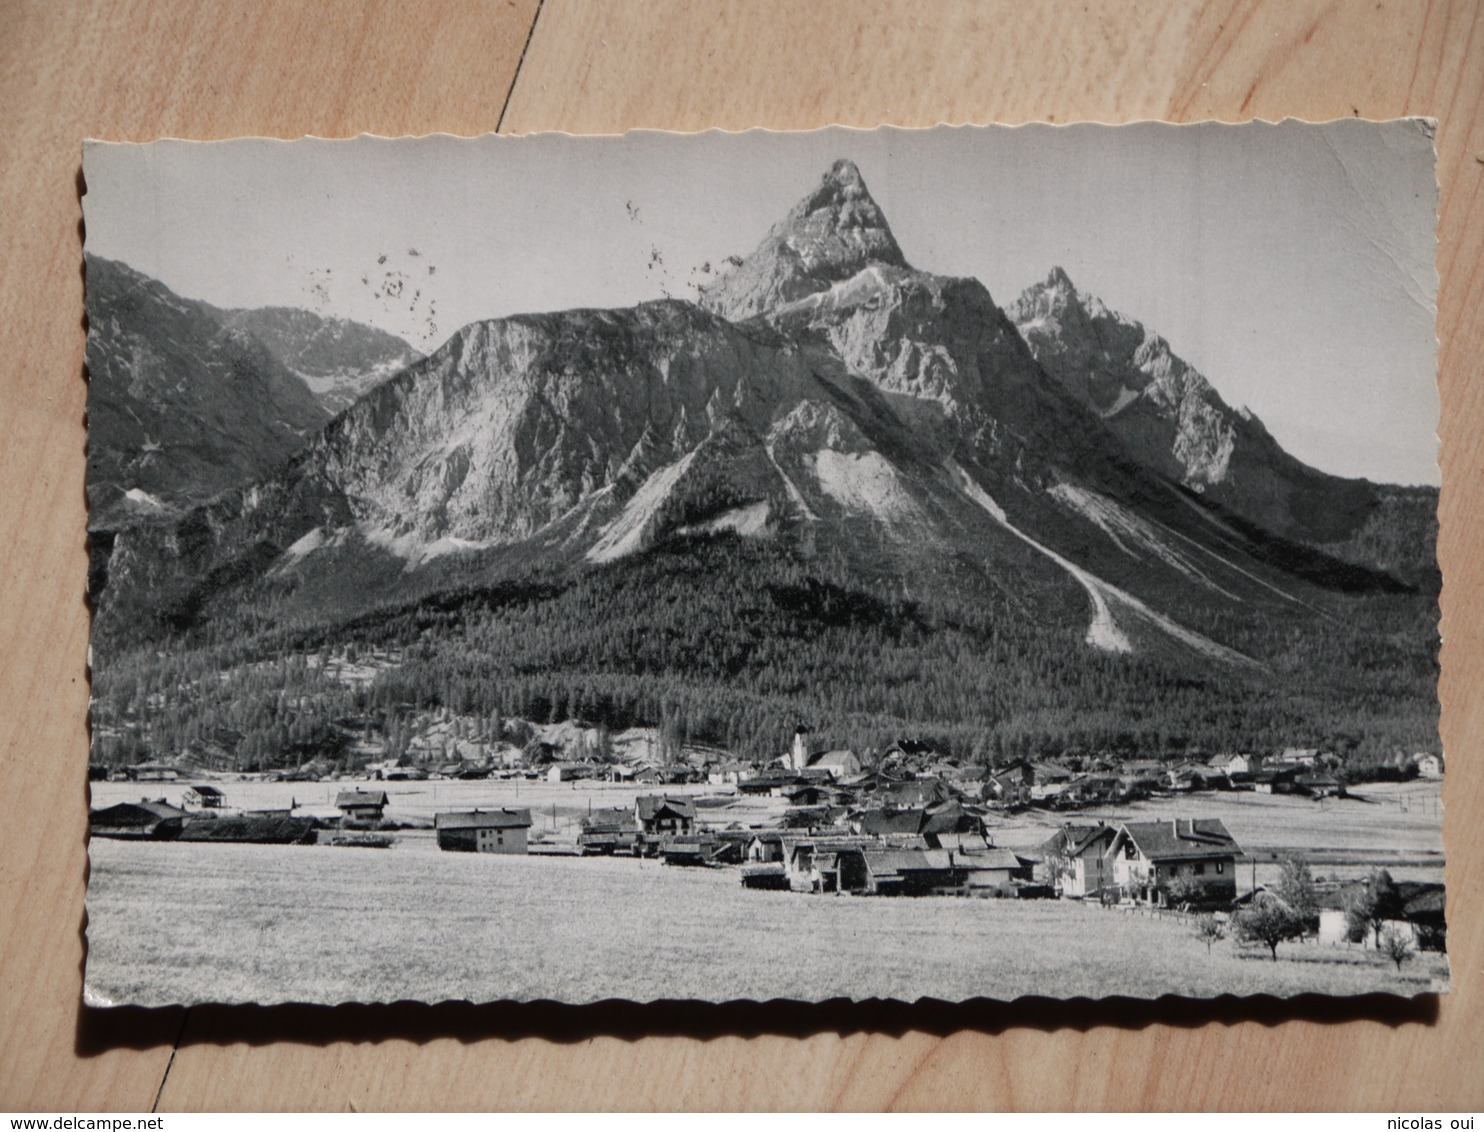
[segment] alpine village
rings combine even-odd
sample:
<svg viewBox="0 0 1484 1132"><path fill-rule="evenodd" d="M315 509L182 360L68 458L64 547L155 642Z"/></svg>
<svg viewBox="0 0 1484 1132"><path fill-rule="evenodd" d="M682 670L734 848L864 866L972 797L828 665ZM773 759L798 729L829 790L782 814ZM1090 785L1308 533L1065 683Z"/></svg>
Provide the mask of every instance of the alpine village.
<svg viewBox="0 0 1484 1132"><path fill-rule="evenodd" d="M1004 308L978 283L912 269L854 164L840 160L752 254L706 272L694 295L622 309L519 316L467 326L427 357L386 332L287 308L227 312L186 297L118 262L88 258L94 839L279 846L286 852L548 856L580 871L612 858L735 874L735 901L769 889L810 900L886 897L1080 902L1095 933L1105 913L1163 919L1195 949L1222 940L1276 961L1306 945L1367 950L1379 970L1445 949L1437 711L1436 491L1337 478L1302 464L1145 327L1076 288L1060 267Z"/></svg>

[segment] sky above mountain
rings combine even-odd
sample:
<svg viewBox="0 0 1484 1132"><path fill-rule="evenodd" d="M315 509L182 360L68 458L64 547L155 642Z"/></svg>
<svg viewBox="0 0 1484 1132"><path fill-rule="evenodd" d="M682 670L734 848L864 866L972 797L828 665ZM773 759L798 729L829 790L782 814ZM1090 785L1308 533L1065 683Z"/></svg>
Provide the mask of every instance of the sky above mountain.
<svg viewBox="0 0 1484 1132"><path fill-rule="evenodd" d="M87 147L87 250L126 262L186 296L230 308L294 305L379 326L427 350L470 321L527 311L624 306L665 295L694 298L736 256L746 256L838 157L854 159L908 261L921 270L981 279L1002 306L1058 264L1084 289L1161 334L1234 404L1251 407L1292 454L1326 471L1402 483L1436 483L1434 180L1431 140L1419 124L1345 121L1324 125L941 128L929 131L832 129L799 134L631 134L623 138L361 139L293 144L266 140Z"/></svg>

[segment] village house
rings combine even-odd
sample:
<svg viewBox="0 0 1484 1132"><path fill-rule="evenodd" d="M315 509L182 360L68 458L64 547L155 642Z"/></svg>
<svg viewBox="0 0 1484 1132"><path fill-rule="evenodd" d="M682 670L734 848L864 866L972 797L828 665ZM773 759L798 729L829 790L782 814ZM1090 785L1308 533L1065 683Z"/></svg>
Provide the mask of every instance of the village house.
<svg viewBox="0 0 1484 1132"><path fill-rule="evenodd" d="M579 852L583 855L611 855L617 853L634 853L638 849L640 830L633 808L621 807L595 811L582 820L578 837Z"/></svg>
<svg viewBox="0 0 1484 1132"><path fill-rule="evenodd" d="M1254 774L1261 766L1261 759L1244 753L1224 753L1213 756L1206 764L1211 770L1229 777Z"/></svg>
<svg viewBox="0 0 1484 1132"><path fill-rule="evenodd" d="M374 822L382 820L385 808L388 804L388 795L383 791L364 791L357 789L338 792L335 804L345 818L358 821L369 821Z"/></svg>
<svg viewBox="0 0 1484 1132"><path fill-rule="evenodd" d="M635 817L641 830L647 837L684 836L694 832L696 817L695 803L692 799L659 795L643 795L635 799Z"/></svg>
<svg viewBox="0 0 1484 1132"><path fill-rule="evenodd" d="M1274 794L1294 793L1296 780L1303 771L1303 764L1293 764L1281 766L1268 764L1254 775L1253 788L1257 793Z"/></svg>
<svg viewBox="0 0 1484 1132"><path fill-rule="evenodd" d="M182 832L186 811L165 803L163 799L153 801L144 799L137 803L122 803L89 812L89 831L92 836L119 839L150 839L161 840L177 838Z"/></svg>
<svg viewBox="0 0 1484 1132"><path fill-rule="evenodd" d="M476 810L435 814L435 828L439 848L448 851L512 854L526 854L528 850L528 832L532 825L530 809L524 808L502 808L497 810Z"/></svg>
<svg viewBox="0 0 1484 1132"><path fill-rule="evenodd" d="M1282 750L1269 761L1268 765L1312 767L1320 760L1321 752L1316 748L1298 748L1290 747Z"/></svg>
<svg viewBox="0 0 1484 1132"><path fill-rule="evenodd" d="M1182 884L1204 901L1230 900L1236 897L1236 857L1241 851L1220 819L1174 819L1121 824L1106 854L1112 865L1112 882L1135 899L1163 905L1169 902L1168 895L1171 884Z"/></svg>
<svg viewBox="0 0 1484 1132"><path fill-rule="evenodd" d="M201 784L188 787L183 794L183 803L186 808L207 809L221 809L225 803L225 796L220 789L211 785Z"/></svg>
<svg viewBox="0 0 1484 1132"><path fill-rule="evenodd" d="M1106 855L1117 833L1117 827L1100 823L1093 825L1065 825L1042 846L1044 881L1065 896L1079 898L1094 896L1112 884L1112 864Z"/></svg>
<svg viewBox="0 0 1484 1132"><path fill-rule="evenodd" d="M1420 753L1414 757L1414 763L1419 777L1427 779L1439 779L1443 777L1443 760L1439 755L1431 753Z"/></svg>
<svg viewBox="0 0 1484 1132"><path fill-rule="evenodd" d="M718 786L739 784L745 774L752 769L743 763L733 761L729 762L714 763L707 768L707 784Z"/></svg>
<svg viewBox="0 0 1484 1132"><path fill-rule="evenodd" d="M1005 774L991 774L985 781L981 793L982 800L999 806L1012 807L1028 804L1031 798L1029 782L1016 776Z"/></svg>

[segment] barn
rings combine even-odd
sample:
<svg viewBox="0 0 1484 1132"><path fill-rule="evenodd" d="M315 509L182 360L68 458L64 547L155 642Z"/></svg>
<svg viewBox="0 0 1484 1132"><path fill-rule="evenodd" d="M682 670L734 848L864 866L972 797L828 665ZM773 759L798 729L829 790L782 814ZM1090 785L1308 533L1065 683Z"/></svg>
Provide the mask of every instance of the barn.
<svg viewBox="0 0 1484 1132"><path fill-rule="evenodd" d="M503 808L496 810L477 810L435 814L435 830L440 849L447 851L493 853L522 855L528 853L528 831L532 825L530 810L526 808Z"/></svg>
<svg viewBox="0 0 1484 1132"><path fill-rule="evenodd" d="M160 801L143 800L137 803L122 803L89 812L90 835L98 837L129 839L173 839L181 834L186 811Z"/></svg>

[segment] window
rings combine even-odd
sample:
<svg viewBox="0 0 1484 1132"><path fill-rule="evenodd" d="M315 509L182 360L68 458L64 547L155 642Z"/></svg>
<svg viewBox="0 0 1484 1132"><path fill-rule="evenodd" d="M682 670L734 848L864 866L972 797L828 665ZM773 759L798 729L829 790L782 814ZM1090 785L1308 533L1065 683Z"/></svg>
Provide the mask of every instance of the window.
<svg viewBox="0 0 1484 1132"><path fill-rule="evenodd" d="M1197 863L1192 867L1193 875L1202 876L1205 874L1205 867L1203 863Z"/></svg>
<svg viewBox="0 0 1484 1132"><path fill-rule="evenodd" d="M1218 876L1224 872L1224 862L1218 860L1215 865L1215 869Z"/></svg>
<svg viewBox="0 0 1484 1132"><path fill-rule="evenodd" d="M1127 841L1124 846L1124 857L1128 860L1135 860L1138 856L1138 850L1132 841Z"/></svg>

